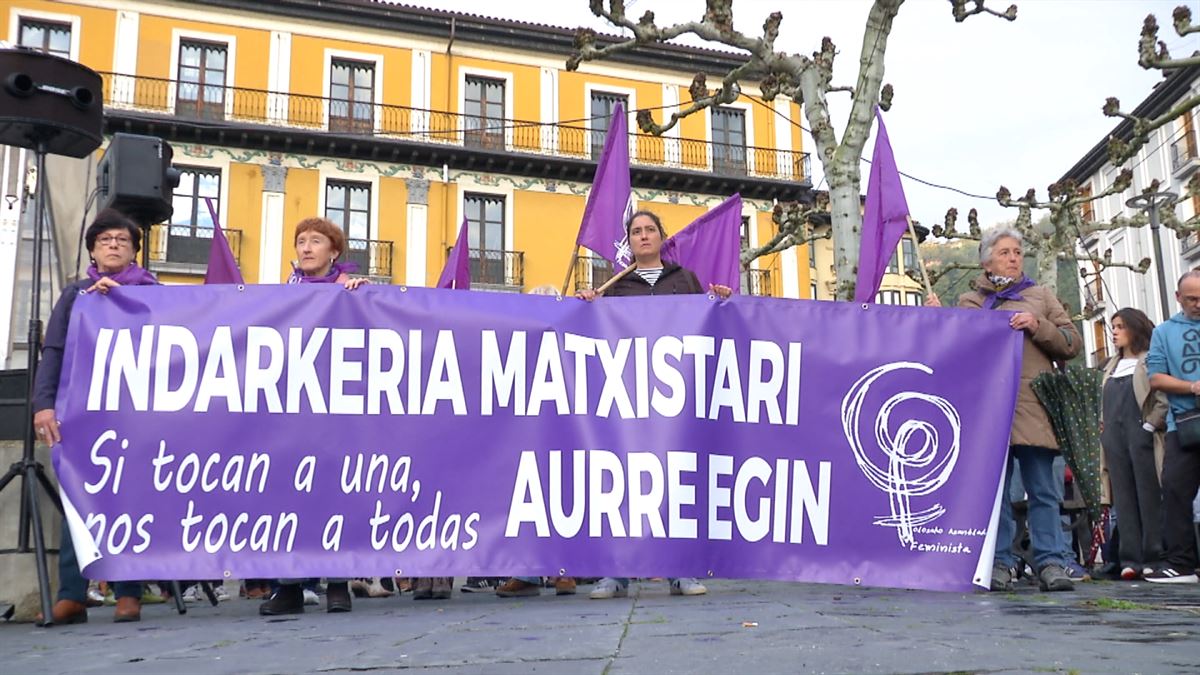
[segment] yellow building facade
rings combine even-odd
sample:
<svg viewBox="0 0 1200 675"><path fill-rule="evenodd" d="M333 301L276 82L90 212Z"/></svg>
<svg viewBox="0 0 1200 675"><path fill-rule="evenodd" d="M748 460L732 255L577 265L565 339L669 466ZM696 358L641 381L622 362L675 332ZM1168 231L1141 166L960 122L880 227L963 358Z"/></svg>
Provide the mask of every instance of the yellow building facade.
<svg viewBox="0 0 1200 675"><path fill-rule="evenodd" d="M0 31L11 42L60 53L100 72L104 80L105 133L127 132L162 137L172 145L182 177L170 222L154 226L149 243L150 267L169 283L201 282L213 230L206 200L211 200L248 283L280 283L292 272L294 224L311 215L327 216L345 229L360 272L387 283L427 286L436 282L462 222L470 226L473 286L513 292L568 282L568 291L598 285L610 272L583 251L579 264L567 270L612 106L619 100L629 112L631 172L638 207L656 211L672 234L736 191L743 196L743 241L752 247L773 236L772 209L777 201L810 200L811 181L798 104L788 101L762 102L754 85L734 104L688 117L660 138L639 133L633 111L646 109L659 122L690 101L688 88L696 71L719 75L740 62L736 54L672 45L638 50L610 61L584 63L575 73L565 68L573 30L385 3L302 0L199 0L191 2L100 0L9 0ZM754 261L744 275L742 291L762 296L829 299L830 261L822 260L821 242Z"/></svg>

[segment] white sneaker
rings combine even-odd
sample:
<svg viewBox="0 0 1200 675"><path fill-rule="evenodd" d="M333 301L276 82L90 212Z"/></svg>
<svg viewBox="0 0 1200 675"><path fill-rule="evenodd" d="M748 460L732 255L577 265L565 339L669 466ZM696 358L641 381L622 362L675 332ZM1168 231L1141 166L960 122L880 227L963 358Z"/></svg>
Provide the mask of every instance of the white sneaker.
<svg viewBox="0 0 1200 675"><path fill-rule="evenodd" d="M605 577L596 583L589 595L589 599L607 599L627 597L628 593L627 586L619 583L615 578Z"/></svg>
<svg viewBox="0 0 1200 675"><path fill-rule="evenodd" d="M225 589L224 584L217 584L213 586L214 595L219 603L230 600L230 596L227 590Z"/></svg>
<svg viewBox="0 0 1200 675"><path fill-rule="evenodd" d="M192 584L183 594L183 601L186 603L196 603L207 599L203 598L198 584Z"/></svg>
<svg viewBox="0 0 1200 675"><path fill-rule="evenodd" d="M670 583L670 595L677 595L690 596L703 595L707 593L707 588L695 578L678 578Z"/></svg>
<svg viewBox="0 0 1200 675"><path fill-rule="evenodd" d="M309 589L304 589L303 591L304 605L319 605L319 599L316 593Z"/></svg>

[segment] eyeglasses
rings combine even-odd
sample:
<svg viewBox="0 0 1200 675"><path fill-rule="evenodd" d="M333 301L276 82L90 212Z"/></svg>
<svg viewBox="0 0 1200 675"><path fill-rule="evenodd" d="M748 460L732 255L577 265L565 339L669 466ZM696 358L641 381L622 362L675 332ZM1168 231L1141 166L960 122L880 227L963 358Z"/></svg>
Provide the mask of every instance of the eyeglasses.
<svg viewBox="0 0 1200 675"><path fill-rule="evenodd" d="M127 236L113 236L101 236L96 239L96 243L103 245L111 245L115 244L122 247L131 245L132 239Z"/></svg>

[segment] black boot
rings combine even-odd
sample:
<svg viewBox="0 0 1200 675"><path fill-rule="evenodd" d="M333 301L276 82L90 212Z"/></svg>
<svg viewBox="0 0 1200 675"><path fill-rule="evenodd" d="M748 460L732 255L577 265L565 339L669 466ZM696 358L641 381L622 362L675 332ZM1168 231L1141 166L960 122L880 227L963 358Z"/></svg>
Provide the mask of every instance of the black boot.
<svg viewBox="0 0 1200 675"><path fill-rule="evenodd" d="M352 608L352 600L348 585L348 582L337 582L335 583L329 583L326 590L327 606L327 612L334 613L350 612Z"/></svg>
<svg viewBox="0 0 1200 675"><path fill-rule="evenodd" d="M259 613L265 616L295 614L304 613L304 605L303 590L300 583L280 585L273 595L260 606Z"/></svg>

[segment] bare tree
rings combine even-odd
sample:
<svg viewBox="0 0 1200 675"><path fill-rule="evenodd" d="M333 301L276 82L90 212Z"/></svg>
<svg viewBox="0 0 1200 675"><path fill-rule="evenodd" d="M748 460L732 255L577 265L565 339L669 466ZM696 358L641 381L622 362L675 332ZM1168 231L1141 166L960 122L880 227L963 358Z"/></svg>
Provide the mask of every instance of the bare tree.
<svg viewBox="0 0 1200 675"><path fill-rule="evenodd" d="M884 85L884 58L893 21L905 0L874 0L866 22L857 78L853 86L835 85L833 67L838 50L827 36L813 55L789 54L774 48L783 14L774 11L764 22L761 35L754 38L734 28L732 0L707 0L703 19L664 27L656 25L654 12L648 11L636 22L626 16L624 0L610 0L606 10L604 0L590 0L590 10L613 25L630 31L632 38L599 47L595 31L580 29L576 37L576 50L566 64L573 71L582 63L689 34L745 52L748 60L724 75L718 88L709 90L705 74L697 74L691 87L691 104L671 114L663 124L655 123L649 111L638 111L638 125L645 132L660 134L676 125L682 118L705 109L735 101L743 94L742 81L757 81L764 102L782 95L802 104L815 145L815 152L829 187L828 195L837 282L836 298L853 298L861 227L860 197L861 193L860 160L870 133L876 105L888 110L893 95L890 85ZM743 262L810 240L812 208L788 207L775 212L780 233L762 246L743 251ZM958 23L976 14L988 14L1012 21L1018 12L1015 4L1002 13L988 8L983 0L948 0L954 18ZM827 97L833 92L848 92L853 102L840 137L829 112Z"/></svg>
<svg viewBox="0 0 1200 675"><path fill-rule="evenodd" d="M1023 197L1014 198L1008 188L1000 187L996 199L1002 206L1018 209L1015 225L1026 239L1026 254L1036 261L1037 283L1057 291L1057 260L1091 263L1094 274L1111 267L1124 267L1144 274L1152 262L1147 258L1135 263L1113 261L1112 250L1107 250L1098 255L1085 251L1083 245L1088 236L1099 231L1148 225L1149 220L1145 212L1129 217L1122 215L1104 223L1085 216L1085 208L1091 202L1122 193L1132 185L1132 171L1127 168L1120 172L1108 189L1095 194L1071 181L1061 181L1048 186L1046 200L1038 199L1034 189L1029 189ZM1108 160L1116 168L1131 160L1150 142L1152 133L1200 105L1200 95L1187 97L1157 117L1145 118L1121 111L1119 100L1109 97L1102 108L1103 115L1130 121L1132 128L1131 138L1127 141L1112 135L1108 142ZM1153 14L1145 18L1138 45L1139 63L1143 68L1167 72L1200 64L1200 53L1181 59L1172 58L1163 42L1158 40L1158 23ZM1159 221L1181 238L1200 229L1200 215L1183 222L1174 211L1178 204L1200 192L1200 175L1192 175L1185 194L1159 208ZM1190 8L1181 5L1173 13L1175 32L1182 37L1200 31L1200 26L1192 26ZM933 230L935 236L958 238L977 238L977 230L965 234L954 229L955 210L951 209L947 216L947 225ZM1048 212L1044 227L1038 228L1031 215L1035 210ZM1159 181L1154 181L1143 192L1158 192ZM1083 315L1090 315L1086 307Z"/></svg>

